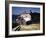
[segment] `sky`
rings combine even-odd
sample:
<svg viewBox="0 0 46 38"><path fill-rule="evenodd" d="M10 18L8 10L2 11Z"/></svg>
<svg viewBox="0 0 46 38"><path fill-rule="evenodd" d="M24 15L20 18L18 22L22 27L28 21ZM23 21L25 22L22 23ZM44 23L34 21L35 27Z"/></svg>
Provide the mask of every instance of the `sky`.
<svg viewBox="0 0 46 38"><path fill-rule="evenodd" d="M30 13L30 9L31 10L33 14L35 12L40 13L40 8L30 7L12 7L12 14L14 15L18 15L24 12L25 11L27 12L25 13Z"/></svg>

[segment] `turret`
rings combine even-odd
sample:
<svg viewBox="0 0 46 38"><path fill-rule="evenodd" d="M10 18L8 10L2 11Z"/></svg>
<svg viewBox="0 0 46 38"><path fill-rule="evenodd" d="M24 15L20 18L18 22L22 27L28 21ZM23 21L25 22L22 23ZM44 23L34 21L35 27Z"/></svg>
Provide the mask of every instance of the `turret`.
<svg viewBox="0 0 46 38"><path fill-rule="evenodd" d="M30 15L32 15L32 11L30 9Z"/></svg>

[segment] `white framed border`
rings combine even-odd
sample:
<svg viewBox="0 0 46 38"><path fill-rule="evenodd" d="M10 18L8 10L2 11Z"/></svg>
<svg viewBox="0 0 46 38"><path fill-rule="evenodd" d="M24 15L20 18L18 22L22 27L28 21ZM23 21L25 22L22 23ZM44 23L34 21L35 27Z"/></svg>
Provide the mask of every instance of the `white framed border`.
<svg viewBox="0 0 46 38"><path fill-rule="evenodd" d="M34 34L39 33L43 33L43 6L41 5L32 5L20 4L9 4L9 35L16 35L27 34ZM36 30L35 32L35 30L31 31L12 31L12 7L33 7L40 8L40 30Z"/></svg>

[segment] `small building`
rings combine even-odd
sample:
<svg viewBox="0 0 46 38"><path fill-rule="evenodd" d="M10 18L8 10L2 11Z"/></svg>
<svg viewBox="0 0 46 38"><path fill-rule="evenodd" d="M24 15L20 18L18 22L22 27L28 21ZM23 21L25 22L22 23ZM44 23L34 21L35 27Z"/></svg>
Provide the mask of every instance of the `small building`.
<svg viewBox="0 0 46 38"><path fill-rule="evenodd" d="M19 16L22 17L26 22L31 20L31 15L30 14L25 12L26 13L23 13Z"/></svg>

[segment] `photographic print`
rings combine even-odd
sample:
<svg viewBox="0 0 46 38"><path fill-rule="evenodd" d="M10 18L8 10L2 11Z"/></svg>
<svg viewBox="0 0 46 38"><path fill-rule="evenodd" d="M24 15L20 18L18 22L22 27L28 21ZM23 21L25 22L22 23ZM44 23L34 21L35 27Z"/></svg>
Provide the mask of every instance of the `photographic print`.
<svg viewBox="0 0 46 38"><path fill-rule="evenodd" d="M8 35L11 36L26 36L29 35L29 36L33 35L31 36L36 35L44 35L44 22L43 24L44 21L44 17L43 19L44 13L43 14L44 10L43 11L44 7L43 9L44 5L43 7L44 3L34 3L30 2L32 3L26 2L18 2L20 3L16 2L14 3L9 3L9 10L8 8L9 12L9 16L8 19L9 17L8 24L9 24L8 27Z"/></svg>
<svg viewBox="0 0 46 38"><path fill-rule="evenodd" d="M12 7L12 30L15 31L29 31L36 30L40 30L40 8L32 7Z"/></svg>

